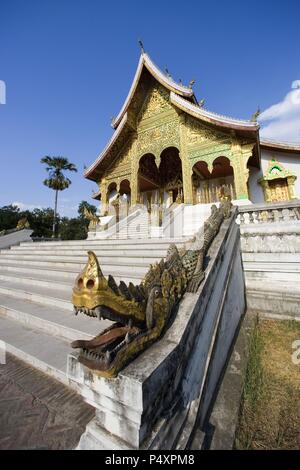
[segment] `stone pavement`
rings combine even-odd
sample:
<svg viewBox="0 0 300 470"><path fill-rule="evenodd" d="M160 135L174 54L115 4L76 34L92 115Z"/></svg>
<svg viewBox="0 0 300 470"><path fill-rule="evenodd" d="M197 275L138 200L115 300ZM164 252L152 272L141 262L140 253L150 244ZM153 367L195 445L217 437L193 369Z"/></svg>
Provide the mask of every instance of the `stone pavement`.
<svg viewBox="0 0 300 470"><path fill-rule="evenodd" d="M30 367L23 362L7 353L5 365L0 364L0 449L71 449L75 448L86 425L94 417L94 408L84 402L80 396L57 381Z"/></svg>

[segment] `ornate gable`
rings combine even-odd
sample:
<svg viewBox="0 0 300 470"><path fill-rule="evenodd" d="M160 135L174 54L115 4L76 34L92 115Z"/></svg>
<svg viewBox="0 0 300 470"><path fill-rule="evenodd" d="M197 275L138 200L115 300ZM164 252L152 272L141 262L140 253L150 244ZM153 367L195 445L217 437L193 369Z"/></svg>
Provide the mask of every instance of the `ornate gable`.
<svg viewBox="0 0 300 470"><path fill-rule="evenodd" d="M169 101L169 92L162 86L156 83L150 90L145 100L138 118L139 121L150 118L154 116L156 117L160 114L173 109Z"/></svg>
<svg viewBox="0 0 300 470"><path fill-rule="evenodd" d="M295 177L296 179L296 173L292 171L287 169L279 162L274 158L269 161L268 166L268 167L265 172L263 177L262 180L271 180L290 177Z"/></svg>

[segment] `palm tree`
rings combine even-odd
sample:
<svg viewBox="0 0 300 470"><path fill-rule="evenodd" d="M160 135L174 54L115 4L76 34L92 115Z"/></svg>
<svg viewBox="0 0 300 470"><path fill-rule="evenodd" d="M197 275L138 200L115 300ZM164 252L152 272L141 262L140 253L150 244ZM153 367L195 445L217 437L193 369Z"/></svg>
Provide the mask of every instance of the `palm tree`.
<svg viewBox="0 0 300 470"><path fill-rule="evenodd" d="M55 237L57 218L57 206L58 192L66 189L70 186L71 180L64 175L62 171L72 171L77 172L77 168L74 164L69 162L67 158L60 156L54 157L46 156L41 159L41 163L45 164L47 165L46 170L48 173L49 177L43 181L43 184L52 189L55 190L55 205L54 209L53 230L53 237Z"/></svg>

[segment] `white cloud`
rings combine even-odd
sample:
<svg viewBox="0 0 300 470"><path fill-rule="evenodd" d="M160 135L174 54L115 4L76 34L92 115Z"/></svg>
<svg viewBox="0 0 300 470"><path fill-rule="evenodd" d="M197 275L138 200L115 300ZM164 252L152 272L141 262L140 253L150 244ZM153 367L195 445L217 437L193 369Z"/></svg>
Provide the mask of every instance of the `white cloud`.
<svg viewBox="0 0 300 470"><path fill-rule="evenodd" d="M71 203L67 204L63 203L58 203L58 211L60 215L60 216L65 217L63 216L67 217L76 218L78 215L77 210L78 212L78 205L79 204L75 205Z"/></svg>
<svg viewBox="0 0 300 470"><path fill-rule="evenodd" d="M42 207L40 205L30 204L23 203L23 202L16 201L11 203L13 204L11 205L19 207L20 210L23 211L28 210L30 211L36 208L41 209Z"/></svg>
<svg viewBox="0 0 300 470"><path fill-rule="evenodd" d="M262 125L260 132L261 137L277 140L296 142L300 142L300 80L296 80L292 82L291 89L287 94L282 101L273 105L262 112L258 120ZM267 121L266 125L262 124Z"/></svg>
<svg viewBox="0 0 300 470"><path fill-rule="evenodd" d="M77 217L78 215L77 210L78 212L78 204L76 204L70 200L68 199L62 198L61 201L58 201L58 212L62 217L66 216L67 217ZM18 207L21 211L25 211L27 210L31 211L36 208L41 209L48 207L47 205L42 206L37 204L29 204L18 201L15 201L11 204Z"/></svg>

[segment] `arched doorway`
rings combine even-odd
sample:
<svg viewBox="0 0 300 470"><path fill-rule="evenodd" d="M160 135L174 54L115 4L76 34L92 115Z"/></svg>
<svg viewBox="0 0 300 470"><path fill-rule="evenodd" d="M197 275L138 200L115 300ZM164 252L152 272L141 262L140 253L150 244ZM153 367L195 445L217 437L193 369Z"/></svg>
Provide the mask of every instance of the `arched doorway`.
<svg viewBox="0 0 300 470"><path fill-rule="evenodd" d="M142 156L139 162L138 181L139 203L145 205L150 213L151 209L151 205L156 202L158 202L159 197L160 181L159 172L155 160L155 155L149 153Z"/></svg>
<svg viewBox="0 0 300 470"><path fill-rule="evenodd" d="M179 150L175 147L169 147L164 149L160 156L159 175L160 179L160 183L162 198L162 202L169 206L173 203L177 202L178 203L184 202L183 188L182 177L182 165L181 160L179 156Z"/></svg>
<svg viewBox="0 0 300 470"><path fill-rule="evenodd" d="M211 203L218 202L222 193L224 192L230 195L232 199L236 199L233 169L230 164L230 160L226 157L220 156L213 161L213 167L210 173L207 162L203 161L197 162L193 167L193 174L192 178L194 203Z"/></svg>

